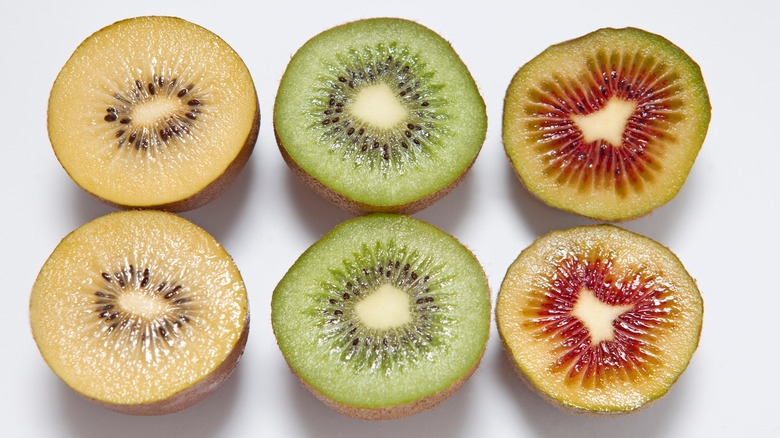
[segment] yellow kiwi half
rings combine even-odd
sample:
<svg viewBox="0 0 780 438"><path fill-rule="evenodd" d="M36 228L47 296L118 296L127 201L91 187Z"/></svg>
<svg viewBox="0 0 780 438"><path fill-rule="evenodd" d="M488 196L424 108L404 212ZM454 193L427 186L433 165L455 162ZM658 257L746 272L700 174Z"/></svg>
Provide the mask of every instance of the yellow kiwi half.
<svg viewBox="0 0 780 438"><path fill-rule="evenodd" d="M63 239L43 266L33 286L30 301L30 319L33 336L44 359L59 378L80 395L108 409L135 415L156 415L179 411L201 400L227 379L242 354L247 338L249 323L247 296L241 276L231 258L213 237L197 226L171 213L156 211L124 211L103 216L77 229Z"/></svg>
<svg viewBox="0 0 780 438"><path fill-rule="evenodd" d="M138 17L117 22L96 32L81 43L59 73L51 92L48 109L48 132L53 149L62 166L74 181L89 193L112 205L131 208L162 208L175 211L189 210L209 202L225 190L240 172L254 148L259 124L259 111L255 88L248 69L236 52L217 35L197 25L176 17Z"/></svg>

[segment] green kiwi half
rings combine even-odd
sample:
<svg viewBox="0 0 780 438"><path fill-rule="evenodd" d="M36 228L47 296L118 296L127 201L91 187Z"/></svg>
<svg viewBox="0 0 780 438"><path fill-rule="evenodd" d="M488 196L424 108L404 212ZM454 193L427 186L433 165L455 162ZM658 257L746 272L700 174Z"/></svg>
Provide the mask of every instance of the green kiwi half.
<svg viewBox="0 0 780 438"><path fill-rule="evenodd" d="M292 370L315 396L340 413L357 418L374 420L404 417L434 406L455 392L476 369L487 343L491 310L488 283L480 264L470 252L452 237L426 223L406 216L386 214L373 214L344 222L309 248L293 265L274 290L272 301L272 324L280 349Z"/></svg>
<svg viewBox="0 0 780 438"><path fill-rule="evenodd" d="M352 22L327 30L305 43L292 58L280 83L274 110L274 124L278 144L284 158L296 175L322 195L351 213L393 212L410 214L423 208L446 194L462 179L477 157L485 138L487 122L485 104L468 70L447 41L426 27L411 21L391 18L378 18Z"/></svg>
<svg viewBox="0 0 780 438"><path fill-rule="evenodd" d="M553 45L519 69L507 90L504 109L503 138L507 154L521 180L532 193L550 205L596 219L614 221L631 219L648 213L672 199L680 190L692 167L706 135L710 119L710 102L699 66L682 50L663 37L638 29L602 29L576 39Z"/></svg>
<svg viewBox="0 0 780 438"><path fill-rule="evenodd" d="M111 205L127 208L153 208L180 211L196 208L216 198L235 180L247 161L255 145L260 119L256 93L249 71L239 56L226 42L210 31L180 18L151 16L131 18L117 22L94 33L78 46L59 73L51 91L48 108L48 131L52 147L59 161L70 177L87 192Z"/></svg>

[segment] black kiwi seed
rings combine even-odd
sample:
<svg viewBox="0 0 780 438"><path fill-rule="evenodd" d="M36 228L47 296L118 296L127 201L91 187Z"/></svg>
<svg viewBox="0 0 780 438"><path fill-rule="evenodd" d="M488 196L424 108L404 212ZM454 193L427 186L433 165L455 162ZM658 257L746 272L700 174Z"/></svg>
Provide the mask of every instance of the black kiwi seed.
<svg viewBox="0 0 780 438"><path fill-rule="evenodd" d="M169 299L176 295L182 289L182 285L178 285L175 287L163 297L166 299Z"/></svg>
<svg viewBox="0 0 780 438"><path fill-rule="evenodd" d="M148 268L145 268L143 275L142 282L141 280L140 285L142 288L146 286L149 282L149 275L150 273Z"/></svg>
<svg viewBox="0 0 780 438"><path fill-rule="evenodd" d="M399 127L388 129L373 129L367 124L345 111L346 119L344 125L350 127L344 130L334 124L345 119L338 118L319 119L319 126L334 145L334 150L340 150L347 158L371 165L378 165L377 169L386 170L397 167L410 160L411 155L425 153L429 147L435 147L440 138L436 134L442 115L437 115L425 109L435 97L436 84L427 83L429 75L424 66L407 61L403 62L387 55L388 47L370 48L368 53L352 54L341 66L333 66L334 71L342 71L324 80L322 88L325 94L318 114L332 115L334 106L341 107L357 98L361 90L369 86L383 83L393 87L400 102L406 107L410 119ZM422 137L411 143L401 140L405 137L411 139L413 130L420 130ZM401 58L412 57L408 52L398 53ZM388 147L377 148L377 143ZM341 113L340 107L335 113ZM357 133L357 138L352 137Z"/></svg>
<svg viewBox="0 0 780 438"><path fill-rule="evenodd" d="M190 321L186 313L192 313L195 308L194 300L183 285L178 285L163 296L158 295L165 291L168 285L165 281L155 282L151 268L129 264L119 269L112 275L101 271L101 277L105 283L105 288L92 293L98 298L93 302L93 310L99 321L103 321L104 326L103 333L126 336L140 341L144 348L157 348L168 344L153 341L157 337L167 339ZM145 294L148 299L168 301L167 309L153 319L134 314L122 306L122 295L129 292ZM176 295L176 300L170 300ZM177 326L177 330L170 329ZM153 342L143 343L147 340Z"/></svg>
<svg viewBox="0 0 780 438"><path fill-rule="evenodd" d="M115 132L118 148L127 145L133 145L136 150L147 150L154 147L160 147L169 143L174 139L190 132L188 124L197 119L203 108L203 102L198 96L193 83L183 88L175 88L178 81L175 78L166 83L162 76L154 74L152 79L146 83L136 79L133 88L124 93L115 93L114 98L118 101L117 105L106 107L107 114L102 117L106 122L111 123L117 122L123 127ZM168 116L162 117L146 126L138 126L134 124L131 115L133 106L139 105L160 95L170 98L174 97L181 99L186 95L190 95L187 100L181 102L181 107Z"/></svg>
<svg viewBox="0 0 780 438"><path fill-rule="evenodd" d="M374 263L366 263L373 268L350 268L345 272L336 274L341 280L327 286L326 290L331 291L331 296L326 296L318 314L322 315L320 321L323 326L332 327L322 333L322 341L333 344L335 349L346 359L354 357L369 358L373 365L363 360L348 361L356 367L372 366L391 367L398 348L404 345L414 345L417 352L423 352L435 344L435 339L442 339L437 334L442 326L440 322L444 317L440 307L429 305L436 300L433 295L440 286L434 275L425 275L426 281L410 282L406 279L411 274L414 279L418 278L417 270L436 271L434 267L412 260L405 256L376 258ZM412 317L412 322L402 327L385 331L368 328L356 316L352 309L384 284L389 284L408 293L410 298ZM362 258L361 263L366 262L367 258Z"/></svg>

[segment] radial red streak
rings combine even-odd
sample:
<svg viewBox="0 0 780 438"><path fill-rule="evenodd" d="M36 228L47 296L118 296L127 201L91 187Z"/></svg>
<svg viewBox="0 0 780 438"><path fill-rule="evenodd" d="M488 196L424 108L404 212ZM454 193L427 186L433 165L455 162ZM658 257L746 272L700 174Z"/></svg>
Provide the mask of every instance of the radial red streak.
<svg viewBox="0 0 780 438"><path fill-rule="evenodd" d="M620 369L627 377L635 369L641 371L648 356L647 345L641 336L661 322L659 316L670 312L664 306L666 300L657 298L662 291L651 278L647 278L638 272L616 282L609 278L613 262L597 260L589 262L570 258L562 261L553 278L550 290L545 295L545 301L540 305L539 318L535 319L541 330L548 335L557 334L561 341L560 346L566 350L556 362L555 368L561 369L571 363L568 374L572 380L581 374L585 379L591 379L608 369ZM613 305L635 303L635 308L621 315L613 321L614 339L591 346L590 335L582 322L568 313L583 288L589 289L603 302ZM565 314L562 307L568 309Z"/></svg>
<svg viewBox="0 0 780 438"><path fill-rule="evenodd" d="M615 188L621 188L626 179L636 182L641 178L646 164L650 164L653 160L643 152L650 142L664 135L649 124L666 118L664 112L668 109L662 104L667 97L668 82L647 70L608 69L603 65L600 72L593 72L593 86L583 88L574 84L547 84L548 94L552 99L541 97L538 104L549 112L537 111L536 116L540 121L539 125L544 140L558 145L558 154L550 160L550 165L559 169L561 175L570 175L575 172L580 172L581 181L586 181L601 174L612 174ZM580 131L574 125L568 114L589 114L601 109L612 95L625 100L634 100L637 104L637 109L630 119L624 135L624 144L629 143L637 146L629 149L623 145L616 147L601 140L589 143L585 142Z"/></svg>

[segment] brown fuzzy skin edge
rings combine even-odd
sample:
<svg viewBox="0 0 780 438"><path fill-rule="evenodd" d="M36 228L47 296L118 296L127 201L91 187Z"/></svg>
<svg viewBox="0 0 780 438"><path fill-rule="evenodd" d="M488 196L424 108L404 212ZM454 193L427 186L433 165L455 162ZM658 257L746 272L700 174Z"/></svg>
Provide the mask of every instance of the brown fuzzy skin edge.
<svg viewBox="0 0 780 438"><path fill-rule="evenodd" d="M662 395L633 410L617 411L605 411L578 409L565 404L549 395L535 386L530 378L519 366L507 344L502 332L499 329L499 334L506 359L511 365L515 373L519 376L521 381L530 389L542 398L547 402L564 412L576 415L592 417L614 417L634 413L647 407L657 400L662 397Z"/></svg>
<svg viewBox="0 0 780 438"><path fill-rule="evenodd" d="M567 413L576 415L594 417L616 417L635 413L645 409L666 395L671 388L682 373L682 372L672 381L667 390L653 398L637 408L619 411L604 411L583 409L579 409L565 404L559 400L552 397L534 385L532 380L520 367L513 355L499 325L499 335L506 359L511 365L513 369L527 387L540 396L546 401L552 405Z"/></svg>
<svg viewBox="0 0 780 438"><path fill-rule="evenodd" d="M259 104L256 99L256 104L253 124L245 141L240 151L221 175L198 192L187 198L165 204L142 206L120 204L98 196L83 188L89 195L113 207L121 209L154 209L175 212L182 212L192 210L211 202L224 192L235 180L241 172L252 153L258 136L260 121L260 115Z"/></svg>
<svg viewBox="0 0 780 438"><path fill-rule="evenodd" d="M470 378L479 366L487 348L483 348L482 354L466 374L446 388L436 393L411 402L399 405L376 408L366 408L347 405L333 400L318 391L301 378L295 371L291 369L292 373L296 376L306 389L327 406L338 413L355 419L371 421L401 419L433 408L447 399L460 389L463 384Z"/></svg>
<svg viewBox="0 0 780 438"><path fill-rule="evenodd" d="M284 160L292 171L305 185L324 198L352 215L359 216L375 213L391 213L407 215L411 215L422 210L431 205L452 191L466 176L476 160L479 150L473 159L459 176L444 187L426 196L405 204L388 206L377 206L357 201L329 187L311 175L304 169L288 154L278 133L274 122L274 131L277 144Z"/></svg>
<svg viewBox="0 0 780 438"><path fill-rule="evenodd" d="M249 315L247 314L246 322L238 340L224 361L210 373L201 380L190 387L166 399L148 403L128 405L111 403L87 397L81 394L84 398L101 407L124 414L140 416L158 416L177 412L196 404L221 386L233 372L244 351L249 331Z"/></svg>
<svg viewBox="0 0 780 438"><path fill-rule="evenodd" d="M550 207L585 218L602 222L616 224L635 220L652 214L655 210L672 200L670 199L648 211L634 215L617 218L606 218L595 215L590 215L560 206L553 203L547 199L540 196L530 188L520 175L517 169L512 162L508 152L505 147L505 152L513 172L525 190L532 195L532 197Z"/></svg>

